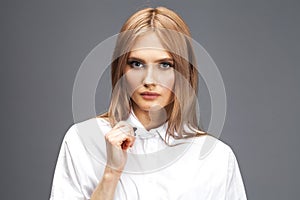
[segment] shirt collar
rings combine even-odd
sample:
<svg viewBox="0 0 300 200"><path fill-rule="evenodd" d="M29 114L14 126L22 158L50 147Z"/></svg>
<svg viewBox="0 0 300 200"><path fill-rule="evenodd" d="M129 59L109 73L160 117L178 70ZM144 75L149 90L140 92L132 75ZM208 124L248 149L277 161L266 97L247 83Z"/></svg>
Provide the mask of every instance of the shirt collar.
<svg viewBox="0 0 300 200"><path fill-rule="evenodd" d="M166 130L167 132L168 123L166 122L158 127L151 129L148 131L142 124L138 119L134 113L132 109L127 120L125 121L134 127L136 128L135 133L138 138L145 139L153 137L160 137L164 140L165 140Z"/></svg>

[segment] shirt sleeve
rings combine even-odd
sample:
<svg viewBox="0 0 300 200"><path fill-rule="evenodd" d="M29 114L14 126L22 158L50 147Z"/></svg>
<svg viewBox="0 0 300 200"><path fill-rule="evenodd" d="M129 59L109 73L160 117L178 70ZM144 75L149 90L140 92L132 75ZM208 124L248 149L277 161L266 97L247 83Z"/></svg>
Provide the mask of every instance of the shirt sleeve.
<svg viewBox="0 0 300 200"><path fill-rule="evenodd" d="M228 174L226 186L226 200L247 200L246 193L242 178L237 160L232 150L230 148L230 152L228 164Z"/></svg>
<svg viewBox="0 0 300 200"><path fill-rule="evenodd" d="M76 170L68 145L68 138L73 135L77 133L76 132L74 125L69 128L69 129L66 134L62 143L57 162L54 174L51 191L50 200L60 200L65 199L80 200L84 200L86 199L83 194L78 180L78 176Z"/></svg>

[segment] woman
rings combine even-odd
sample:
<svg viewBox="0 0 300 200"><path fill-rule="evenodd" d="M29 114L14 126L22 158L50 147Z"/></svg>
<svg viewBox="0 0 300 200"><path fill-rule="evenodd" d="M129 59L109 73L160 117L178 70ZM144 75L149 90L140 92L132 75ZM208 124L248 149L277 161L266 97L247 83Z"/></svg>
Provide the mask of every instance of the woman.
<svg viewBox="0 0 300 200"><path fill-rule="evenodd" d="M106 149L103 154L104 164L97 160L99 156L93 156L88 149L85 139L78 133L79 127L85 127L89 120L73 125L66 134L57 162L50 199L91 199L95 200L106 199L172 199L247 199L237 161L230 147L216 139L216 144L209 154L201 160L198 156L206 137L214 138L203 131L197 124L196 109L197 73L195 60L190 39L190 32L184 21L175 12L163 7L142 9L130 17L124 24L118 37L111 67L112 93L110 106L108 112L93 119L97 121L102 136L105 140ZM89 128L83 128L87 133Z"/></svg>

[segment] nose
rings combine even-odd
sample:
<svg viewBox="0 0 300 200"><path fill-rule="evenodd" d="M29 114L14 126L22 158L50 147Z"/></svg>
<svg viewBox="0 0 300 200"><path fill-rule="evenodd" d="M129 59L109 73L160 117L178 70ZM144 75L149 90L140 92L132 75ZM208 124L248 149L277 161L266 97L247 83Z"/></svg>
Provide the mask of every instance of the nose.
<svg viewBox="0 0 300 200"><path fill-rule="evenodd" d="M147 87L148 86L152 86L150 85L154 86L156 84L155 77L154 67L152 65L148 65L146 69L146 73L143 80L143 85Z"/></svg>

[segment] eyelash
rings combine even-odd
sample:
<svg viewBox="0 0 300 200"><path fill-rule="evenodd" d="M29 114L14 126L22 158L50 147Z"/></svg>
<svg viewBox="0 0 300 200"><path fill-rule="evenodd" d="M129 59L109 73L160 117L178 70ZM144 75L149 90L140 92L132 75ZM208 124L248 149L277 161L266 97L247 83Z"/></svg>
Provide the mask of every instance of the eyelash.
<svg viewBox="0 0 300 200"><path fill-rule="evenodd" d="M139 68L141 67L136 67L133 65L138 64L144 65L140 62L138 61L130 61L127 63L131 66L129 67L135 68Z"/></svg>
<svg viewBox="0 0 300 200"><path fill-rule="evenodd" d="M144 65L144 64L138 61L132 60L134 61L130 61L129 60L128 65L130 65L130 67L138 69L142 68ZM159 62L159 66L164 69L168 69L174 66L173 65L173 64L169 62L161 62L160 64ZM139 67L133 66L137 64L141 65L143 66ZM168 65L168 67L161 67L164 65Z"/></svg>
<svg viewBox="0 0 300 200"><path fill-rule="evenodd" d="M169 68L173 67L173 64L169 62L163 62L159 64L161 65L165 65L165 64L169 66L170 67L166 67Z"/></svg>

